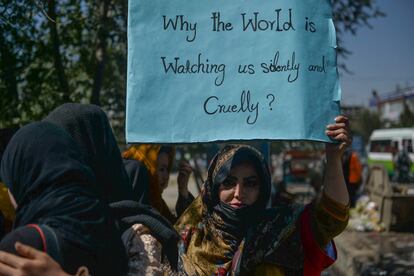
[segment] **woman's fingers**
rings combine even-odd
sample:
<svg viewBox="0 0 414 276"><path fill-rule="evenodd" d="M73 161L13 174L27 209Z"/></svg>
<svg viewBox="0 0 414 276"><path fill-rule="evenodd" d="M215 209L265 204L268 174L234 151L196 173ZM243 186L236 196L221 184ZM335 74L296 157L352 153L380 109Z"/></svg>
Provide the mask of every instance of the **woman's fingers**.
<svg viewBox="0 0 414 276"><path fill-rule="evenodd" d="M347 145L351 144L352 140L352 138L349 133L349 132L343 129L339 129L341 130L331 131L327 131L326 134L332 139L338 141L343 142Z"/></svg>
<svg viewBox="0 0 414 276"><path fill-rule="evenodd" d="M136 231L143 225L141 224L134 224L132 227L134 231Z"/></svg>
<svg viewBox="0 0 414 276"><path fill-rule="evenodd" d="M327 125L327 129L330 130L334 130L340 128L349 128L349 119L346 117L342 115L339 116L335 118L335 123Z"/></svg>
<svg viewBox="0 0 414 276"><path fill-rule="evenodd" d="M187 162L183 162L180 167L179 171L181 172L185 172L189 174L192 172L192 168Z"/></svg>
<svg viewBox="0 0 414 276"><path fill-rule="evenodd" d="M335 118L335 123L333 124L327 125L326 129L326 133L330 138L338 141L342 141L348 143L352 140L352 138L350 134L349 126L349 122L348 118L342 115L339 116Z"/></svg>
<svg viewBox="0 0 414 276"><path fill-rule="evenodd" d="M180 170L179 173L180 174L184 176L189 176L191 174L191 170L190 172L186 170Z"/></svg>
<svg viewBox="0 0 414 276"><path fill-rule="evenodd" d="M326 130L325 132L327 136L333 140L337 141L340 144L329 144L331 143L326 144L327 155L329 152L329 155L335 154L340 157L346 149L352 142L352 135L350 129L349 119L342 115L335 118L335 123L326 126Z"/></svg>
<svg viewBox="0 0 414 276"><path fill-rule="evenodd" d="M0 251L0 262L4 264L12 267L17 268L21 267L22 263L23 263L24 259L20 257L13 254L2 251Z"/></svg>
<svg viewBox="0 0 414 276"><path fill-rule="evenodd" d="M16 242L15 244L15 248L18 254L24 257L26 257L30 259L34 259L40 256L43 252L40 251L35 249L35 248L25 245L19 242Z"/></svg>
<svg viewBox="0 0 414 276"><path fill-rule="evenodd" d="M326 131L326 134L331 137L332 137L332 138L337 136L341 134L345 134L343 135L348 136L349 134L347 130L343 128L339 128L341 129L331 130Z"/></svg>
<svg viewBox="0 0 414 276"><path fill-rule="evenodd" d="M7 275L5 276L14 275L55 275L61 275L70 276L65 273L57 262L52 259L49 255L32 247L16 242L15 247L17 252L22 255L22 257L12 254L6 252L0 251L0 275Z"/></svg>
<svg viewBox="0 0 414 276"><path fill-rule="evenodd" d="M344 124L349 125L349 120L346 116L340 115L336 117L335 120L336 123L346 123Z"/></svg>
<svg viewBox="0 0 414 276"><path fill-rule="evenodd" d="M184 161L181 161L179 172L177 180L179 187L184 188L185 188L188 183L189 178L192 172L192 168L190 164L188 162Z"/></svg>
<svg viewBox="0 0 414 276"><path fill-rule="evenodd" d="M326 126L327 130L334 130L342 128L346 128L348 126L344 123L335 123L337 124L331 124Z"/></svg>
<svg viewBox="0 0 414 276"><path fill-rule="evenodd" d="M347 145L351 144L352 139L347 135L343 133L341 133L337 135L332 139L339 141L340 141L346 144Z"/></svg>
<svg viewBox="0 0 414 276"><path fill-rule="evenodd" d="M16 269L8 265L3 263L0 260L0 275L3 276L12 276L16 275Z"/></svg>
<svg viewBox="0 0 414 276"><path fill-rule="evenodd" d="M149 228L142 224L134 224L132 227L134 231L137 235L149 234L150 232Z"/></svg>

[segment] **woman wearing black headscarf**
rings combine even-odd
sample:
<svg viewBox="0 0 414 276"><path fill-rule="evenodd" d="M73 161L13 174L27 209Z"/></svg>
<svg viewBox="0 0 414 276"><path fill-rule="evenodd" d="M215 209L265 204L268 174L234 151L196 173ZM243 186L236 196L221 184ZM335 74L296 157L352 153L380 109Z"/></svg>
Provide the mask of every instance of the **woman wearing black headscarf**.
<svg viewBox="0 0 414 276"><path fill-rule="evenodd" d="M146 177L139 176L135 179L133 175L138 171L146 174L145 168L139 168L139 163L132 163L132 170L127 173L117 144L108 119L104 111L98 106L87 104L66 103L57 108L46 117L44 121L52 123L62 128L73 137L79 146L85 159L95 174L98 189L105 204L109 203L112 216L124 237L124 243L129 253L128 245L130 240L135 237L132 225L142 224L149 228L152 234L162 245L164 254L168 257L170 264L174 267L177 261L177 234L171 225L163 217L150 207L143 205L138 202L144 196L143 201L149 201L144 197L149 183L137 183L133 180L140 180L146 181Z"/></svg>
<svg viewBox="0 0 414 276"><path fill-rule="evenodd" d="M105 112L97 106L88 104L65 103L54 110L43 120L52 123L61 127L70 134L77 143L87 164L91 167L96 177L96 181L102 194L104 201L108 203L124 200L134 200L131 184L124 167L120 151Z"/></svg>
<svg viewBox="0 0 414 276"><path fill-rule="evenodd" d="M126 258L120 237L115 228L109 221L109 210L101 201L97 193L97 187L93 173L85 162L74 140L62 129L52 124L44 122L30 124L20 129L12 138L4 153L0 170L3 181L7 186L17 206L16 213L15 230L8 234L0 244L0 250L14 253L14 243L19 240L29 244L47 253L62 266L64 270L70 273L75 273L79 267L86 266L93 275L123 275L126 271Z"/></svg>

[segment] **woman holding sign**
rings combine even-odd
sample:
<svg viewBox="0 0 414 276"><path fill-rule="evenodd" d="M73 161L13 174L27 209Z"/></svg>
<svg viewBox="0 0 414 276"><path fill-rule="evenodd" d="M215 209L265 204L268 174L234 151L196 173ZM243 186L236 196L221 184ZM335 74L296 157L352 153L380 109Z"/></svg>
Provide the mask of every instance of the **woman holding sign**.
<svg viewBox="0 0 414 276"><path fill-rule="evenodd" d="M341 156L351 141L349 131L348 118L339 115L332 126L328 124L326 134L339 144L326 144L326 157L327 163L324 181L324 193L315 203L305 206L288 206L266 209L266 204L270 195L270 174L267 163L259 152L250 146L240 145L228 145L215 156L208 170L208 176L201 194L182 215L175 226L182 238L179 247L180 256L179 261L180 272L189 275L318 275L322 271L336 260L336 251L332 239L346 228L348 219L349 201L341 165Z"/></svg>

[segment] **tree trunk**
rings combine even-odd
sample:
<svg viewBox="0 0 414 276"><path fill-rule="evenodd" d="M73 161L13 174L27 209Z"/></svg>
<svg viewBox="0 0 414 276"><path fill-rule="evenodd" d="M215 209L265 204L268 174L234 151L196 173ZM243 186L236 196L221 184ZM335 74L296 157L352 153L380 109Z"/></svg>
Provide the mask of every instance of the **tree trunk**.
<svg viewBox="0 0 414 276"><path fill-rule="evenodd" d="M14 54L8 49L12 49L5 42L4 38L0 38L0 65L1 67L0 72L0 76L4 82L6 88L5 95L0 96L0 103L4 111L1 117L6 121L12 121L13 118L18 117L19 113L17 108L18 104L18 90L17 85L16 62L16 58Z"/></svg>
<svg viewBox="0 0 414 276"><path fill-rule="evenodd" d="M51 38L53 52L54 62L54 66L57 73L60 89L63 94L63 102L70 102L70 91L68 81L65 72L60 51L60 41L57 27L56 4L55 0L48 0L48 15L50 18L49 23Z"/></svg>
<svg viewBox="0 0 414 276"><path fill-rule="evenodd" d="M99 9L101 18L100 21L100 25L98 31L98 35L97 48L95 53L96 55L96 68L95 73L92 93L91 98L91 103L93 104L100 105L100 96L104 78L105 65L107 58L107 42L108 32L107 27L108 15L108 11L110 3L110 0L102 0L99 4Z"/></svg>

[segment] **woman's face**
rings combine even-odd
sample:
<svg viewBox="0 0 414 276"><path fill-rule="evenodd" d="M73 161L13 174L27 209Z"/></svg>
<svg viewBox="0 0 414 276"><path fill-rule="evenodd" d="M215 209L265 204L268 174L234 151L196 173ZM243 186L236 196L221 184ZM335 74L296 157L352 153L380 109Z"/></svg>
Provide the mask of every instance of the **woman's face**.
<svg viewBox="0 0 414 276"><path fill-rule="evenodd" d="M224 202L230 205L234 208L238 208L246 206L251 205L256 202L259 196L260 192L260 179L258 174L254 166L250 163L242 163L231 168L229 176L222 183L219 188L219 199Z"/></svg>
<svg viewBox="0 0 414 276"><path fill-rule="evenodd" d="M166 153L161 153L158 155L157 162L157 174L159 183L162 191L168 186L169 176L169 155Z"/></svg>

